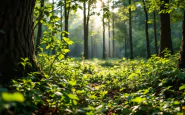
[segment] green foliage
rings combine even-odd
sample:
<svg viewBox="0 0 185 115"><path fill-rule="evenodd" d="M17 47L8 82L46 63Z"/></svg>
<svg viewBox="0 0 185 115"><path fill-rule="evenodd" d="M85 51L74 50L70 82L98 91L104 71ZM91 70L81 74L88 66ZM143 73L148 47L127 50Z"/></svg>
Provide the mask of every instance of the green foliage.
<svg viewBox="0 0 185 115"><path fill-rule="evenodd" d="M17 105L16 113L22 113L26 114L30 113L41 114L41 112L47 113L58 114L66 113L67 114L85 114L89 115L94 114L165 114L184 114L184 96L185 92L184 79L185 79L184 72L176 68L177 63L173 60L178 60L178 55L171 55L167 51L163 59L155 55L154 55L148 60L141 59L131 60L124 58L120 60L113 60L103 61L95 59L93 60L81 60L81 61L72 59L64 60L57 60L52 66L52 72L48 74L50 61L47 56L38 57L38 60L42 60L45 77L38 81L33 80L35 74L30 74L23 79L13 80L13 87L24 95L25 101L24 103ZM18 98L15 97L10 99L21 102L23 98L16 100ZM15 93L14 96L19 94ZM9 99L9 96L5 97ZM9 95L13 94L5 94Z"/></svg>
<svg viewBox="0 0 185 115"><path fill-rule="evenodd" d="M0 88L0 115L2 112L3 111L7 110L11 107L16 107L16 102L20 102L18 103L24 102L25 99L23 95L19 92L9 93L7 89L3 88Z"/></svg>

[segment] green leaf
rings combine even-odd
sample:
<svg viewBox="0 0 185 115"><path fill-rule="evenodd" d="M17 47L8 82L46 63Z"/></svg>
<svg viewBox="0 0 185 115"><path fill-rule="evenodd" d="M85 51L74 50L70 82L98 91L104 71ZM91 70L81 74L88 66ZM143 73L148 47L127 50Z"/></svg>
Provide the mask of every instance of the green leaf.
<svg viewBox="0 0 185 115"><path fill-rule="evenodd" d="M64 59L64 55L62 54L61 53L58 57L59 60Z"/></svg>
<svg viewBox="0 0 185 115"><path fill-rule="evenodd" d="M73 100L73 104L76 105L77 105L77 101L75 100Z"/></svg>
<svg viewBox="0 0 185 115"><path fill-rule="evenodd" d="M82 94L86 92L83 90L78 90L76 91L78 94Z"/></svg>
<svg viewBox="0 0 185 115"><path fill-rule="evenodd" d="M72 94L67 94L69 98L75 100L79 100L79 99L76 95Z"/></svg>
<svg viewBox="0 0 185 115"><path fill-rule="evenodd" d="M24 102L24 100L25 100L23 95L21 93L17 92L13 93L3 92L2 95L2 99L5 101L11 101Z"/></svg>
<svg viewBox="0 0 185 115"><path fill-rule="evenodd" d="M185 89L185 85L183 85L179 87L179 90L181 90Z"/></svg>
<svg viewBox="0 0 185 115"><path fill-rule="evenodd" d="M48 45L47 44L46 49L49 49L50 47L50 45Z"/></svg>
<svg viewBox="0 0 185 115"><path fill-rule="evenodd" d="M173 104L177 105L181 103L179 101L175 101L174 100Z"/></svg>
<svg viewBox="0 0 185 115"><path fill-rule="evenodd" d="M140 103L144 101L145 100L147 99L145 98L137 97L133 99L132 98L132 102Z"/></svg>
<svg viewBox="0 0 185 115"><path fill-rule="evenodd" d="M73 86L76 85L76 81L69 81L69 84Z"/></svg>
<svg viewBox="0 0 185 115"><path fill-rule="evenodd" d="M64 37L63 36L64 41L68 44L70 45L73 44L73 41L68 38Z"/></svg>

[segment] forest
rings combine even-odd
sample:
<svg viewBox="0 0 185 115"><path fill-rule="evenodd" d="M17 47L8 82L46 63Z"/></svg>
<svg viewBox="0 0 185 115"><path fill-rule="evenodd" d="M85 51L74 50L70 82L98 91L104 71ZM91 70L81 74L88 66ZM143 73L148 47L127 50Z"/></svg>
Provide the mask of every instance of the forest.
<svg viewBox="0 0 185 115"><path fill-rule="evenodd" d="M0 3L0 115L185 115L185 0L1 0Z"/></svg>

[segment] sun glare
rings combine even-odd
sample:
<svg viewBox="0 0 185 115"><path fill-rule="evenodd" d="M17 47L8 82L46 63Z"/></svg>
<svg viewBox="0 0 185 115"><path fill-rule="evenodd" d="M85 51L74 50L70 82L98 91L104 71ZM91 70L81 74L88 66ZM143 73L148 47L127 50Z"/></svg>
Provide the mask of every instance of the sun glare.
<svg viewBox="0 0 185 115"><path fill-rule="evenodd" d="M99 1L97 1L96 6L96 8L101 8L102 7L102 3Z"/></svg>

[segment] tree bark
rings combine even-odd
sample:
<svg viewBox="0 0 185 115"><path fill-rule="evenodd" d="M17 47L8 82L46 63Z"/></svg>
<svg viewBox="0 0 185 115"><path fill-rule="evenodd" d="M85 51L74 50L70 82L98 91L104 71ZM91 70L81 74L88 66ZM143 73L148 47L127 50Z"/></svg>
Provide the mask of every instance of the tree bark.
<svg viewBox="0 0 185 115"><path fill-rule="evenodd" d="M161 13L160 16L161 28L160 26L161 30L160 43L160 57L164 57L164 52L163 52L166 48L171 51L171 54L173 54L172 42L171 38L171 34L170 19L170 14L165 12L163 13ZM169 0L161 0L161 2L164 1L164 4L161 5L160 10L163 11L167 10L169 9L165 7L165 4L169 4Z"/></svg>
<svg viewBox="0 0 185 115"><path fill-rule="evenodd" d="M16 77L22 77L27 73L39 70L37 66L35 61L34 40L33 36L34 32L33 27L33 11L35 3L35 0L6 0L4 1L0 1L0 78L1 76L0 84L6 84ZM32 64L32 68L31 66L27 66L24 71L22 65L20 64L21 58L26 58L26 57L30 60L28 61Z"/></svg>
<svg viewBox="0 0 185 115"><path fill-rule="evenodd" d="M157 31L156 26L156 11L153 12L154 26L154 34L155 46L155 50L156 54L158 54L158 50L157 41L157 33L156 29Z"/></svg>
<svg viewBox="0 0 185 115"><path fill-rule="evenodd" d="M180 53L180 57L179 61L178 66L180 69L184 69L185 67L185 10L184 8L184 13L182 27L182 41Z"/></svg>
<svg viewBox="0 0 185 115"><path fill-rule="evenodd" d="M132 39L132 21L131 23L132 19L131 8L129 8L129 38L130 52L130 59L131 59L135 58L133 56L133 52ZM131 0L129 0L129 5L131 5Z"/></svg>
<svg viewBox="0 0 185 115"><path fill-rule="evenodd" d="M143 0L144 9L145 15L145 20L146 18L145 23L145 27L146 41L146 55L147 53L146 57L147 59L151 57L150 48L149 38L148 29L148 14L145 2L145 0Z"/></svg>
<svg viewBox="0 0 185 115"><path fill-rule="evenodd" d="M40 47L40 41L42 37L42 23L40 22L42 17L43 17L43 11L41 10L39 15L38 26L38 30L36 43L36 47L35 54L37 55L40 50L39 45ZM44 6L44 0L40 0L40 7L43 8Z"/></svg>

